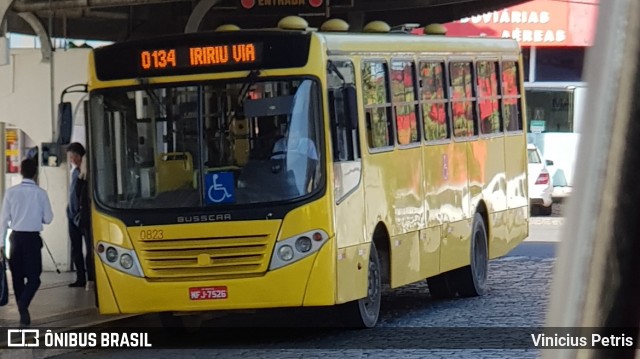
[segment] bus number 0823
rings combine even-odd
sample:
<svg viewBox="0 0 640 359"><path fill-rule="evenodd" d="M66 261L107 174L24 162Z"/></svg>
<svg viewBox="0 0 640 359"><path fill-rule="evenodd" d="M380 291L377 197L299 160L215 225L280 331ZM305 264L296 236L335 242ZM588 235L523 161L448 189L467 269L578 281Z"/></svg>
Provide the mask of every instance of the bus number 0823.
<svg viewBox="0 0 640 359"><path fill-rule="evenodd" d="M164 234L163 230L141 230L139 233L139 239L141 240L158 239L162 239L164 238Z"/></svg>
<svg viewBox="0 0 640 359"><path fill-rule="evenodd" d="M169 67L176 67L176 52L175 48L170 50L141 51L141 65L144 70L163 69Z"/></svg>

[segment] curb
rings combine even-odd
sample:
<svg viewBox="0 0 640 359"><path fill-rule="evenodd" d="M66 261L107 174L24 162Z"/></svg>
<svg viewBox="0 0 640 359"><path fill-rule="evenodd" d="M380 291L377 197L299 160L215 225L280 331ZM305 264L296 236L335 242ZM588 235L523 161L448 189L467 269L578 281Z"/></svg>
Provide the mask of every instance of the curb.
<svg viewBox="0 0 640 359"><path fill-rule="evenodd" d="M32 321L32 326L36 327L39 326L46 326L51 323L56 322L62 321L69 318L89 316L93 314L97 314L97 308L86 308L81 310L73 311L69 311L61 313L57 313L53 315L38 319Z"/></svg>
<svg viewBox="0 0 640 359"><path fill-rule="evenodd" d="M5 359L34 359L49 358L58 356L76 351L76 349L3 349L1 355L0 353L0 358Z"/></svg>

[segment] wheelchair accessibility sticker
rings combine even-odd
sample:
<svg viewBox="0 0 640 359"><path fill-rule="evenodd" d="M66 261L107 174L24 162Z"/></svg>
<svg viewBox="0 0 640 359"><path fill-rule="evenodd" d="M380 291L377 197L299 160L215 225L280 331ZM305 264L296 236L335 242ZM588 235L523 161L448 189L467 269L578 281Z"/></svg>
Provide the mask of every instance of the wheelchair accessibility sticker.
<svg viewBox="0 0 640 359"><path fill-rule="evenodd" d="M234 174L230 172L218 172L214 173L207 173L205 177L205 202L208 204L231 203L235 202L235 187Z"/></svg>

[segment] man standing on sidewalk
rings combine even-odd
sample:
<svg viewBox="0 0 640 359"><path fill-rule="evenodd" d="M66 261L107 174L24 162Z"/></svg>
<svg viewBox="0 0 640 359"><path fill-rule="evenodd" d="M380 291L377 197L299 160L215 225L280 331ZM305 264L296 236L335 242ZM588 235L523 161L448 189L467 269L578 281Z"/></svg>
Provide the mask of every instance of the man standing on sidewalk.
<svg viewBox="0 0 640 359"><path fill-rule="evenodd" d="M89 228L89 216L87 198L88 200L87 183L81 170L83 167L83 157L85 154L85 150L81 143L74 142L68 145L67 152L69 161L73 167L71 174L72 179L69 189L69 200L67 210L69 234L71 242L71 258L76 270L77 280L69 285L69 287L84 287L88 290L92 289L94 284L95 278L93 258L93 246ZM83 242L85 243L86 249L86 262L83 253Z"/></svg>
<svg viewBox="0 0 640 359"><path fill-rule="evenodd" d="M8 189L3 200L2 209L0 215L0 233L3 237L0 246L3 247L8 226L13 230L10 236L11 251L9 262L9 266L12 276L14 292L20 316L20 324L24 326L30 325L30 316L28 308L35 294L41 283L40 278L42 267L41 249L43 244L40 234L44 224L52 223L53 215L49 199L47 193L36 184L37 165L32 159L26 159L21 162L20 172L24 180L19 184Z"/></svg>

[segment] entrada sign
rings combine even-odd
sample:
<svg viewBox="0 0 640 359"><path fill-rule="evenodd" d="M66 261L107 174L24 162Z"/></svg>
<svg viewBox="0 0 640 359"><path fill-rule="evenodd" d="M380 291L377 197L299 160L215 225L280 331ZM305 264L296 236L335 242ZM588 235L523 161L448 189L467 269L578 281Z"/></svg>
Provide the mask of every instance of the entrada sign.
<svg viewBox="0 0 640 359"><path fill-rule="evenodd" d="M274 14L274 13L291 15L308 14L323 15L326 11L326 0L240 0L240 7L253 13L265 13Z"/></svg>

